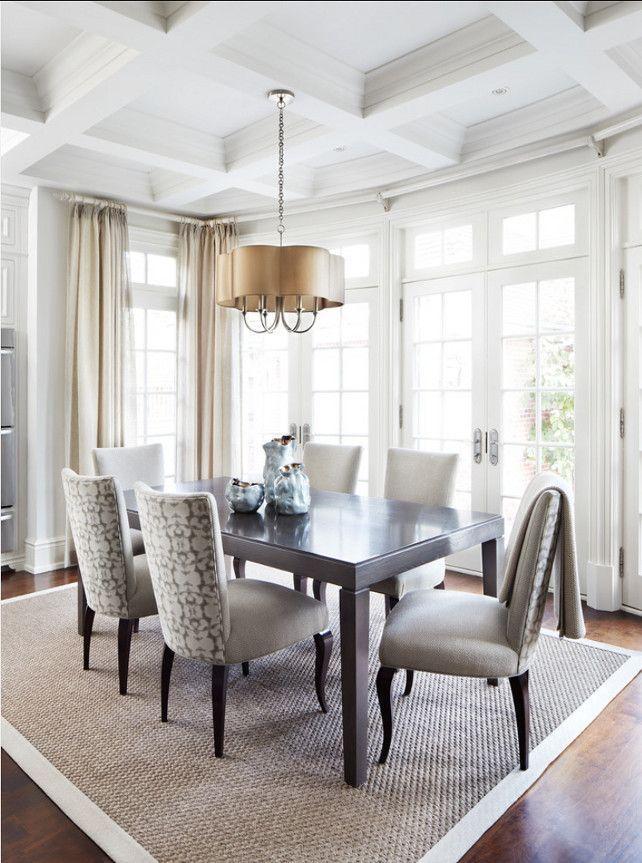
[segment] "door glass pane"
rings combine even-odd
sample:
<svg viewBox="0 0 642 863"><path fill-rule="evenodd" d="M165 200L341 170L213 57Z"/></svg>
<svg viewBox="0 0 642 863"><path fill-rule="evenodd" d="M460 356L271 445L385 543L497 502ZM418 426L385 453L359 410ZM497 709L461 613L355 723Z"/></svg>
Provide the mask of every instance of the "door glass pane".
<svg viewBox="0 0 642 863"><path fill-rule="evenodd" d="M442 335L441 311L442 303L442 294L431 294L425 296L417 297L414 302L415 342L439 340Z"/></svg>
<svg viewBox="0 0 642 863"><path fill-rule="evenodd" d="M471 332L471 307L472 297L470 291L455 291L444 295L444 303L443 308L444 322L443 337L446 339L461 338L470 338Z"/></svg>
<svg viewBox="0 0 642 863"><path fill-rule="evenodd" d="M533 334L536 329L536 309L537 287L536 283L528 283L505 286L503 292L503 336Z"/></svg>
<svg viewBox="0 0 642 863"><path fill-rule="evenodd" d="M574 280L569 278L542 281L539 285L539 303L540 331L561 331L572 332L574 328Z"/></svg>
<svg viewBox="0 0 642 863"><path fill-rule="evenodd" d="M345 348L343 351L343 387L348 390L357 390L366 391L369 387L369 352L367 348Z"/></svg>
<svg viewBox="0 0 642 863"><path fill-rule="evenodd" d="M341 357L340 350L331 348L325 349L319 348L313 352L313 389L317 391L328 390L338 390L340 386L340 373L341 375L340 363Z"/></svg>
<svg viewBox="0 0 642 863"><path fill-rule="evenodd" d="M531 387L535 385L536 377L536 347L534 339L505 339L503 353L503 379L504 387L509 388Z"/></svg>

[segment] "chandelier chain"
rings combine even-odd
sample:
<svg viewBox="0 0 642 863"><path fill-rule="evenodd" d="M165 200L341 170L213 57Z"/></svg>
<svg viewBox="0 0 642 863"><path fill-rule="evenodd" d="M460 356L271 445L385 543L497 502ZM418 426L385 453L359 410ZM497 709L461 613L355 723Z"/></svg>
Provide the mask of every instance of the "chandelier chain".
<svg viewBox="0 0 642 863"><path fill-rule="evenodd" d="M285 101L280 97L278 104L279 113L278 130L278 218L279 222L278 226L279 240L281 247L283 243L283 237L285 229L284 222L284 115Z"/></svg>

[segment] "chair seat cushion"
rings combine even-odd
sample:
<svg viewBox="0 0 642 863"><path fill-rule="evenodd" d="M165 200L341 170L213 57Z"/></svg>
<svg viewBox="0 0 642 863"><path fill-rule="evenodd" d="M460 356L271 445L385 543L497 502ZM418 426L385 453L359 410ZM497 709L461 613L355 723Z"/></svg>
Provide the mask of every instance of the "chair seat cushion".
<svg viewBox="0 0 642 863"><path fill-rule="evenodd" d="M410 591L433 588L445 579L445 561L442 559L422 565L395 576L386 579L371 586L369 590L399 599Z"/></svg>
<svg viewBox="0 0 642 863"><path fill-rule="evenodd" d="M267 655L308 638L328 628L328 613L325 604L301 593L277 584L253 579L236 579L228 582L228 600L230 616L230 633L225 646L225 660L227 664L238 663Z"/></svg>
<svg viewBox="0 0 642 863"><path fill-rule="evenodd" d="M137 618L149 616L158 614L157 607L150 575L148 567L146 555L137 555L133 560L135 580L136 587L134 593L129 599L128 604L131 618Z"/></svg>
<svg viewBox="0 0 642 863"><path fill-rule="evenodd" d="M507 609L495 598L458 592L433 590L410 592L393 608L386 621L380 646L380 662L385 666L444 674L478 677L505 677L517 674L518 655L507 642Z"/></svg>
<svg viewBox="0 0 642 863"><path fill-rule="evenodd" d="M132 547L132 552L133 556L145 554L145 550L142 531L135 529L131 529L130 532Z"/></svg>

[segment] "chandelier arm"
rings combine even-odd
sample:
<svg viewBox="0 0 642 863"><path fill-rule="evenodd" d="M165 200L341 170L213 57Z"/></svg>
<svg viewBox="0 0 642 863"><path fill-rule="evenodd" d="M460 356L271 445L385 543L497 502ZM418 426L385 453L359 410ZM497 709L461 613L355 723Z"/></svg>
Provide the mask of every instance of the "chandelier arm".
<svg viewBox="0 0 642 863"><path fill-rule="evenodd" d="M310 312L303 312L303 314L312 314L312 320L310 324L305 329L301 329L300 327L293 331L298 334L302 334L310 331L314 325L316 321L317 314L317 310L314 310Z"/></svg>
<svg viewBox="0 0 642 863"><path fill-rule="evenodd" d="M290 332L298 332L300 327L302 310L297 308L296 313L297 317L296 319L296 323L291 327L288 323L285 316L285 311L282 311L281 320L285 328Z"/></svg>

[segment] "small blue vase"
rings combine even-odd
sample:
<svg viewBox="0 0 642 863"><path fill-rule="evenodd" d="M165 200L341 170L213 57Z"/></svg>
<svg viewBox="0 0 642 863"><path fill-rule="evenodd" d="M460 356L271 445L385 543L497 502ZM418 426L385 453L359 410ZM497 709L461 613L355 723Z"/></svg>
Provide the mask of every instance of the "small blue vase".
<svg viewBox="0 0 642 863"><path fill-rule="evenodd" d="M244 482L236 478L229 480L225 490L225 497L231 510L238 513L251 513L256 512L261 505L264 499L264 487L262 483L254 483Z"/></svg>
<svg viewBox="0 0 642 863"><path fill-rule="evenodd" d="M274 483L274 502L277 513L284 515L297 515L307 513L309 509L311 500L309 479L305 473L304 465L300 463L293 463L281 467Z"/></svg>

